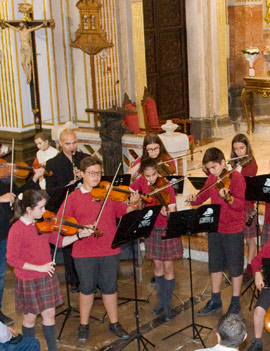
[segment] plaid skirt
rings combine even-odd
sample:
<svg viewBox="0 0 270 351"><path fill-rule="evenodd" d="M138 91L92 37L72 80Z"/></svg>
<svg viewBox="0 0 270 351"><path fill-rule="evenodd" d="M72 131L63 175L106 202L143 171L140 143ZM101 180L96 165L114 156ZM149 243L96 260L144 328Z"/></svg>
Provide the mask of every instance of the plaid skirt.
<svg viewBox="0 0 270 351"><path fill-rule="evenodd" d="M16 278L15 307L16 312L23 312L24 314L31 313L36 315L47 309L55 307L63 303L63 299L60 288L60 285L56 273L51 277L48 275L40 278L27 280L17 279Z"/></svg>
<svg viewBox="0 0 270 351"><path fill-rule="evenodd" d="M256 231L257 231L256 227L257 215L255 215L251 224L249 227L245 225L244 228L244 237L245 239L249 239L254 237L255 238L257 234ZM245 215L245 221L247 221L251 215L253 211L253 209L251 208L249 209L247 209Z"/></svg>
<svg viewBox="0 0 270 351"><path fill-rule="evenodd" d="M270 240L270 224L263 224L263 227L261 237L261 246L264 246L267 242L268 241Z"/></svg>
<svg viewBox="0 0 270 351"><path fill-rule="evenodd" d="M154 227L151 233L150 237L146 238L145 241L146 253L146 257L153 260L167 261L171 261L178 258L181 258L183 254L183 247L181 237L177 238L162 240L166 233L166 228L160 227Z"/></svg>

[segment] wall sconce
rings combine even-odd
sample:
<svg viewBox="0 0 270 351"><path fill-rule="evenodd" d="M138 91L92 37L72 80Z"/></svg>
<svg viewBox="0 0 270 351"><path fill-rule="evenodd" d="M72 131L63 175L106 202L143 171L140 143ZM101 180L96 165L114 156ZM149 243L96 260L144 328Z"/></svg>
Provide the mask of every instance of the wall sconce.
<svg viewBox="0 0 270 351"><path fill-rule="evenodd" d="M80 23L78 28L76 32L76 39L70 44L72 47L81 49L84 52L90 55L95 55L104 49L110 48L114 45L106 41L106 33L102 29L100 25L100 10L102 6L98 0L79 0L75 6L79 9L80 15Z"/></svg>

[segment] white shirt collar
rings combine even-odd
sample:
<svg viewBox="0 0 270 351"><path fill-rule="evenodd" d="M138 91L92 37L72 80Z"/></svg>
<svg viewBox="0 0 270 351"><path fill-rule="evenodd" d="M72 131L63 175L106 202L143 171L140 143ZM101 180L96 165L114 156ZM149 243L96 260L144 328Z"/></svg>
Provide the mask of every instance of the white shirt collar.
<svg viewBox="0 0 270 351"><path fill-rule="evenodd" d="M27 220L23 217L18 218L26 225L29 225L34 223L32 222Z"/></svg>
<svg viewBox="0 0 270 351"><path fill-rule="evenodd" d="M82 193L83 194L91 192L90 190L86 190L83 186L83 184L80 188L80 190Z"/></svg>

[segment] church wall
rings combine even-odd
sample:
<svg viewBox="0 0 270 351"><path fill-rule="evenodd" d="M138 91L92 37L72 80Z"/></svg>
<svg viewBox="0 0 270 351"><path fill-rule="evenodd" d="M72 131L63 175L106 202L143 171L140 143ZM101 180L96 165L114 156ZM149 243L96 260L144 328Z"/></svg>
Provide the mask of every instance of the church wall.
<svg viewBox="0 0 270 351"><path fill-rule="evenodd" d="M248 77L249 71L249 66L243 55L242 51L250 46L254 46L260 49L267 45L270 45L270 25L264 20L266 13L266 0L228 0L228 20L230 31L230 44L229 75L230 109L230 116L234 123L237 129L246 131L246 123L241 102L241 93L245 83L243 78ZM255 95L254 98L254 104L256 120L263 119L270 114L270 108L268 99ZM256 77L266 77L266 66L262 55L260 54L254 65Z"/></svg>

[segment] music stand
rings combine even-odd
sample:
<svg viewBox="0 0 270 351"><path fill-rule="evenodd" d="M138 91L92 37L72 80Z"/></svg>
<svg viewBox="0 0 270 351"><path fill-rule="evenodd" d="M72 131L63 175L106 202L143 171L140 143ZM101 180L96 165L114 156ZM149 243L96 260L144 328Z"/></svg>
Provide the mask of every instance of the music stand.
<svg viewBox="0 0 270 351"><path fill-rule="evenodd" d="M259 217L258 208L260 202L265 202L270 203L270 175L258 175L260 176L249 177L245 177L246 184L246 188L245 199L249 201L256 201L256 226L257 248L257 254L259 250ZM253 287L254 279L253 279L244 290L241 294L242 297L250 287L252 290L252 295L250 303L249 310L251 310L254 298L258 298L258 295L256 295L256 286Z"/></svg>
<svg viewBox="0 0 270 351"><path fill-rule="evenodd" d="M112 248L116 247L127 242L133 242L133 268L134 290L135 311L136 325L136 331L134 335L129 338L123 347L118 348L118 351L122 350L124 348L134 340L137 339L137 343L138 349L140 351L140 343L142 343L144 350L148 350L146 345L149 344L154 347L156 346L143 336L140 331L139 320L139 315L137 293L136 261L135 258L135 249L134 247L136 239L140 239L142 237L146 237L150 236L152 230L157 217L160 211L161 206L150 206L140 210L133 211L121 217L117 231L114 239L112 244Z"/></svg>
<svg viewBox="0 0 270 351"><path fill-rule="evenodd" d="M169 218L166 236L163 239L175 238L186 234L188 237L188 251L190 286L190 297L192 317L192 323L186 326L162 339L165 340L191 327L193 331L193 339L199 338L203 346L206 347L200 334L202 329L207 329L212 330L212 328L195 323L194 310L194 305L193 290L191 257L190 236L193 234L204 232L217 232L220 212L220 205L203 205L195 209L185 210L171 213Z"/></svg>

